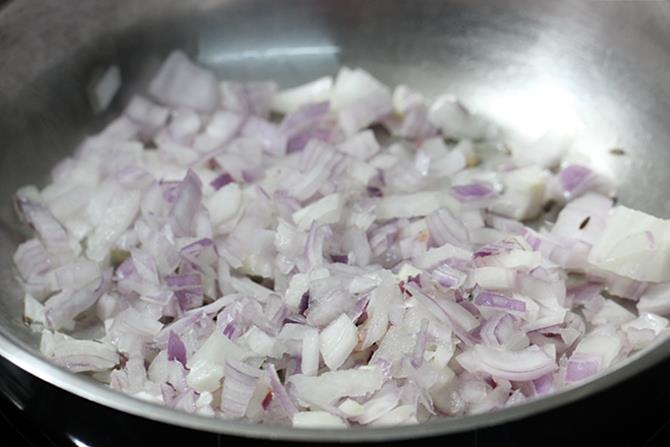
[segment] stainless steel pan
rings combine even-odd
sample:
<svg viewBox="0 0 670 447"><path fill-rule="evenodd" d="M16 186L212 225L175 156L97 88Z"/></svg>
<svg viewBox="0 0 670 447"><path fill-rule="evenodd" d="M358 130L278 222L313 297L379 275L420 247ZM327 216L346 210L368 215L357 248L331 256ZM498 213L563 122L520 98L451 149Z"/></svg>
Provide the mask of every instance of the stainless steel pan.
<svg viewBox="0 0 670 447"><path fill-rule="evenodd" d="M14 277L11 255L22 235L11 209L11 194L20 184L45 182L51 165L70 152L79 138L102 124L108 116L93 114L85 91L97 74L112 63L120 66L125 85L113 105L118 111L131 90L141 87L162 56L177 46L228 78L251 79L272 78L288 87L337 70L340 65L362 66L389 84L404 82L430 95L447 90L459 95L469 107L529 135L549 126L576 125L578 146L620 182L620 202L670 218L670 39L670 3L659 1L590 1L322 0L141 0L15 0L0 3L0 271L0 354L30 373L82 397L116 409L168 423L215 432L267 438L352 441L406 438L456 432L516 419L583 398L646 369L670 353L668 342L630 358L607 374L577 388L489 414L450 419L412 427L376 429L306 430L229 422L190 415L129 398L82 376L75 376L43 360L38 352L38 336L22 324L22 296ZM624 156L610 153L614 147L624 149Z"/></svg>

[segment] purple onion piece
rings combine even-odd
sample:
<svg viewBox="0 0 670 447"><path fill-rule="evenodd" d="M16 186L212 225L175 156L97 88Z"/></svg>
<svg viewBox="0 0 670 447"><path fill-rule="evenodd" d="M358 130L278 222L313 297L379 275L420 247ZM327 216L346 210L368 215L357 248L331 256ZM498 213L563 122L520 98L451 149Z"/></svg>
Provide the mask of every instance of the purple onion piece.
<svg viewBox="0 0 670 447"><path fill-rule="evenodd" d="M231 175L227 173L223 173L210 182L210 185L216 190L218 190L230 183L234 182L234 180Z"/></svg>
<svg viewBox="0 0 670 447"><path fill-rule="evenodd" d="M187 356L186 349L184 344L179 336L174 332L170 330L169 334L167 351L168 361L176 360L186 367Z"/></svg>

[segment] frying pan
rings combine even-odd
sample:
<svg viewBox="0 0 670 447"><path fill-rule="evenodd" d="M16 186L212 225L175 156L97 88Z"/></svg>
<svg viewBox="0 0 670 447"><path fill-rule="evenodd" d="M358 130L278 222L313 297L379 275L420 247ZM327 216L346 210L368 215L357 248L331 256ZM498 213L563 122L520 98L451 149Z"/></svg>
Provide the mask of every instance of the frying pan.
<svg viewBox="0 0 670 447"><path fill-rule="evenodd" d="M82 375L74 375L44 360L38 352L39 335L22 323L22 294L12 267L12 252L24 236L12 212L11 197L17 186L33 183L44 186L53 163L66 156L84 135L99 128L123 107L132 91L143 88L163 57L171 50L179 47L222 77L234 79L274 79L286 88L336 71L342 65L362 67L389 85L405 83L430 96L446 91L456 94L472 109L529 138L555 126L570 126L574 132L576 148L619 182L619 202L665 218L669 218L670 162L670 2L581 1L333 0L85 0L0 0L0 355L39 378L82 397L127 413L185 427L240 436L294 440L346 441L389 440L452 433L518 419L589 396L646 369L670 354L670 342L664 342L637 354L585 384L531 402L485 414L452 418L409 427L309 430L231 422L187 414L122 395ZM107 113L93 113L87 91L98 75L111 65L119 66L124 83Z"/></svg>

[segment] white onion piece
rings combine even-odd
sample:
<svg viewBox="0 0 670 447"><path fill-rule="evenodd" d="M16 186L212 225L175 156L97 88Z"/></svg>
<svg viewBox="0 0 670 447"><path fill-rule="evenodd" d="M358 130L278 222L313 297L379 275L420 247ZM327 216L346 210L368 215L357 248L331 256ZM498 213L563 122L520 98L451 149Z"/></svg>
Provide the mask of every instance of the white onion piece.
<svg viewBox="0 0 670 447"><path fill-rule="evenodd" d="M238 184L234 183L230 183L217 191L207 199L207 207L213 225L218 226L236 215L241 205L242 194Z"/></svg>
<svg viewBox="0 0 670 447"><path fill-rule="evenodd" d="M573 355L590 356L599 360L599 368L603 369L608 367L617 359L624 355L626 348L624 340L621 334L616 332L612 326L603 326L598 330L586 335L579 343L575 349Z"/></svg>
<svg viewBox="0 0 670 447"><path fill-rule="evenodd" d="M362 405L352 399L346 399L338 406L338 410L339 410L349 418L357 417L362 415L364 413L364 409Z"/></svg>
<svg viewBox="0 0 670 447"><path fill-rule="evenodd" d="M244 121L244 116L237 113L223 110L219 110L213 114L203 133L197 136L193 144L194 148L200 152L206 153L217 149L231 140L238 132Z"/></svg>
<svg viewBox="0 0 670 447"><path fill-rule="evenodd" d="M518 169L505 173L502 178L505 190L500 199L491 205L490 209L499 214L519 220L531 219L537 217L541 211L542 204L544 199L545 187L548 177L547 172L536 166L531 166L524 168Z"/></svg>
<svg viewBox="0 0 670 447"><path fill-rule="evenodd" d="M650 313L642 313L639 317L635 319L622 324L621 328L625 331L628 340L635 349L641 349L653 343L658 335L668 331L668 327L670 323L666 318Z"/></svg>
<svg viewBox="0 0 670 447"><path fill-rule="evenodd" d="M311 329L303 335L301 357L301 369L304 375L317 375L319 364L319 357L320 353L319 342L319 334L317 330Z"/></svg>
<svg viewBox="0 0 670 447"><path fill-rule="evenodd" d="M45 312L44 305L37 300L29 294L24 295L24 318L31 323L35 323L45 325Z"/></svg>
<svg viewBox="0 0 670 447"><path fill-rule="evenodd" d="M481 369L495 377L511 380L534 380L558 369L555 360L549 356L546 352L536 346L533 346L517 352L510 352L500 351L479 345L475 347L475 354L478 365Z"/></svg>
<svg viewBox="0 0 670 447"><path fill-rule="evenodd" d="M339 122L346 134L351 135L357 131L368 126L392 110L392 100L390 90L366 72L359 69L352 70L345 67L340 70L334 84L331 103L334 110L338 111Z"/></svg>
<svg viewBox="0 0 670 447"><path fill-rule="evenodd" d="M635 315L627 310L622 306L611 300L607 300L601 308L590 318L590 322L595 325L614 324L622 325L636 318Z"/></svg>
<svg viewBox="0 0 670 447"><path fill-rule="evenodd" d="M339 222L342 211L342 198L340 194L331 194L294 213L292 217L294 221L300 230L308 230L315 222L319 224L329 224Z"/></svg>
<svg viewBox="0 0 670 447"><path fill-rule="evenodd" d="M670 283L666 282L665 283L653 284L646 289L639 299L637 307L640 312L648 312L666 316L670 315Z"/></svg>
<svg viewBox="0 0 670 447"><path fill-rule="evenodd" d="M313 377L297 374L290 377L289 382L294 388L298 399L303 397L310 401L327 403L331 403L344 396L357 397L376 391L382 386L384 379L383 375L379 368L375 367L360 367L362 368L327 372L323 373L317 377Z"/></svg>
<svg viewBox="0 0 670 447"><path fill-rule="evenodd" d="M370 426L388 426L409 425L418 423L416 416L416 409L414 405L400 405L375 421L371 422Z"/></svg>
<svg viewBox="0 0 670 447"><path fill-rule="evenodd" d="M293 427L304 428L346 428L347 426L345 422L341 418L324 411L309 411L307 412L299 412L293 415L292 422Z"/></svg>
<svg viewBox="0 0 670 447"><path fill-rule="evenodd" d="M430 109L428 116L429 120L436 126L441 129L444 135L457 138L465 138L474 139L484 137L489 131L488 126L480 117L473 115L451 95L442 95L436 99Z"/></svg>
<svg viewBox="0 0 670 447"><path fill-rule="evenodd" d="M211 73L193 64L182 51L174 51L169 55L152 81L149 87L149 92L163 103L172 106L182 106L205 112L214 111L219 101L219 92L217 80Z"/></svg>
<svg viewBox="0 0 670 447"><path fill-rule="evenodd" d="M65 289L49 298L45 303L44 312L45 326L50 329L74 328L74 318L95 304L98 299L105 291L102 279L96 279L77 290Z"/></svg>
<svg viewBox="0 0 670 447"><path fill-rule="evenodd" d="M57 363L66 367L74 372L93 371L103 371L112 368L119 360L119 356L114 347L108 344L87 340L76 340L61 334L43 331L42 336L40 349L48 358L52 358Z"/></svg>
<svg viewBox="0 0 670 447"><path fill-rule="evenodd" d="M191 109L185 108L175 110L171 115L171 118L168 127L168 131L172 137L179 141L185 141L194 137L200 129L202 125L202 121L199 115Z"/></svg>
<svg viewBox="0 0 670 447"><path fill-rule="evenodd" d="M334 370L339 368L350 354L356 345L357 341L357 331L356 327L347 315L343 314L324 328L319 337L320 351L326 365L329 369Z"/></svg>
<svg viewBox="0 0 670 447"><path fill-rule="evenodd" d="M383 337L387 330L388 324L388 315L390 306L395 294L399 294L399 290L396 286L392 275L384 271L381 275L380 285L375 288L370 294L370 299L367 308L368 318L364 324L363 329L364 336L361 342L361 348L364 349L369 347Z"/></svg>
<svg viewBox="0 0 670 447"><path fill-rule="evenodd" d="M472 287L478 286L487 289L497 290L512 289L516 284L516 277L513 272L508 269L500 267L494 267L482 267L471 270L468 278L466 284L468 287Z"/></svg>
<svg viewBox="0 0 670 447"><path fill-rule="evenodd" d="M572 135L554 129L550 129L538 139L527 146L522 146L518 148L513 148L513 154L518 163L526 165L530 164L539 166L545 168L554 168L558 166L565 154L572 144Z"/></svg>
<svg viewBox="0 0 670 447"><path fill-rule="evenodd" d="M350 137L343 143L338 146L339 150L352 156L364 160L368 160L380 150L380 146L371 130L366 130Z"/></svg>
<svg viewBox="0 0 670 447"><path fill-rule="evenodd" d="M259 378L262 374L258 369L252 368L241 362L227 360L225 368L225 378L221 398L221 408L224 414L228 417L239 418L245 415Z"/></svg>
<svg viewBox="0 0 670 447"><path fill-rule="evenodd" d="M441 198L440 193L431 191L409 194L389 196L382 197L375 210L376 215L378 219L404 218L426 216L440 207L441 203Z"/></svg>
<svg viewBox="0 0 670 447"><path fill-rule="evenodd" d="M331 76L327 76L293 88L279 91L274 96L272 100L272 110L279 113L288 114L294 111L304 104L313 103L330 100L332 93L333 80Z"/></svg>
<svg viewBox="0 0 670 447"><path fill-rule="evenodd" d="M456 259L465 262L469 261L472 255L466 250L452 245L448 243L446 243L439 247L431 249L419 256L415 260L415 264L418 268L426 270L434 268L447 260Z"/></svg>
<svg viewBox="0 0 670 447"><path fill-rule="evenodd" d="M138 191L123 191L119 190L115 196L110 200L100 218L100 222L95 228L93 232L87 239L87 256L94 261L100 261L107 256L112 245L133 220L139 210L140 200L140 195Z"/></svg>
<svg viewBox="0 0 670 447"><path fill-rule="evenodd" d="M215 331L192 357L188 361L188 365L190 370L187 376L188 384L195 390L199 392L206 391L213 391L219 388L221 379L224 375L225 360L229 357L234 360L241 361L250 355L244 352L234 344L224 335Z"/></svg>
<svg viewBox="0 0 670 447"><path fill-rule="evenodd" d="M578 239L593 245L599 240L605 228L607 218L612 202L609 198L596 193L588 193L568 203L560 212L556 222L552 228L552 234L561 237Z"/></svg>
<svg viewBox="0 0 670 447"><path fill-rule="evenodd" d="M640 281L662 282L670 280L670 225L670 221L660 219L641 212L619 205L612 210L607 219L605 229L599 240L594 246L589 256L589 262L602 269Z"/></svg>
<svg viewBox="0 0 670 447"><path fill-rule="evenodd" d="M89 97L93 110L98 113L108 108L108 107L121 86L121 71L117 65L112 65L106 69L100 78L96 80L92 86Z"/></svg>
<svg viewBox="0 0 670 447"><path fill-rule="evenodd" d="M169 109L159 106L140 96L134 96L125 111L125 115L136 123L139 127L139 134L142 139L151 139L165 124L169 115Z"/></svg>

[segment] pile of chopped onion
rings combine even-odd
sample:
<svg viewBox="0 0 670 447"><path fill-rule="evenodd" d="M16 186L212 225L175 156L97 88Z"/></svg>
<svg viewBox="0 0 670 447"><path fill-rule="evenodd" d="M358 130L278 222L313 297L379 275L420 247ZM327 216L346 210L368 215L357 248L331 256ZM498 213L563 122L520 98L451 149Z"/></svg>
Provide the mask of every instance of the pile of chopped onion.
<svg viewBox="0 0 670 447"><path fill-rule="evenodd" d="M496 128L446 94L431 101L403 85L391 90L363 70L343 68L334 79L328 76L293 89L279 90L274 82L223 82L178 51L169 56L149 85L147 96L134 96L124 113L54 168L52 182L41 191L32 185L17 191L16 204L19 217L34 230L34 237L19 245L14 259L25 288L25 318L42 333L41 351L52 361L76 372L85 372L127 394L189 412L231 419L286 423L299 427L335 427L410 424L438 417L478 413L512 405L591 378L668 333L670 301L670 222L612 203L613 182L587 166L567 161L564 144L549 135L527 148L504 151ZM555 222L532 227L524 223L541 216L552 202L558 212ZM85 327L88 338L73 338Z"/></svg>

